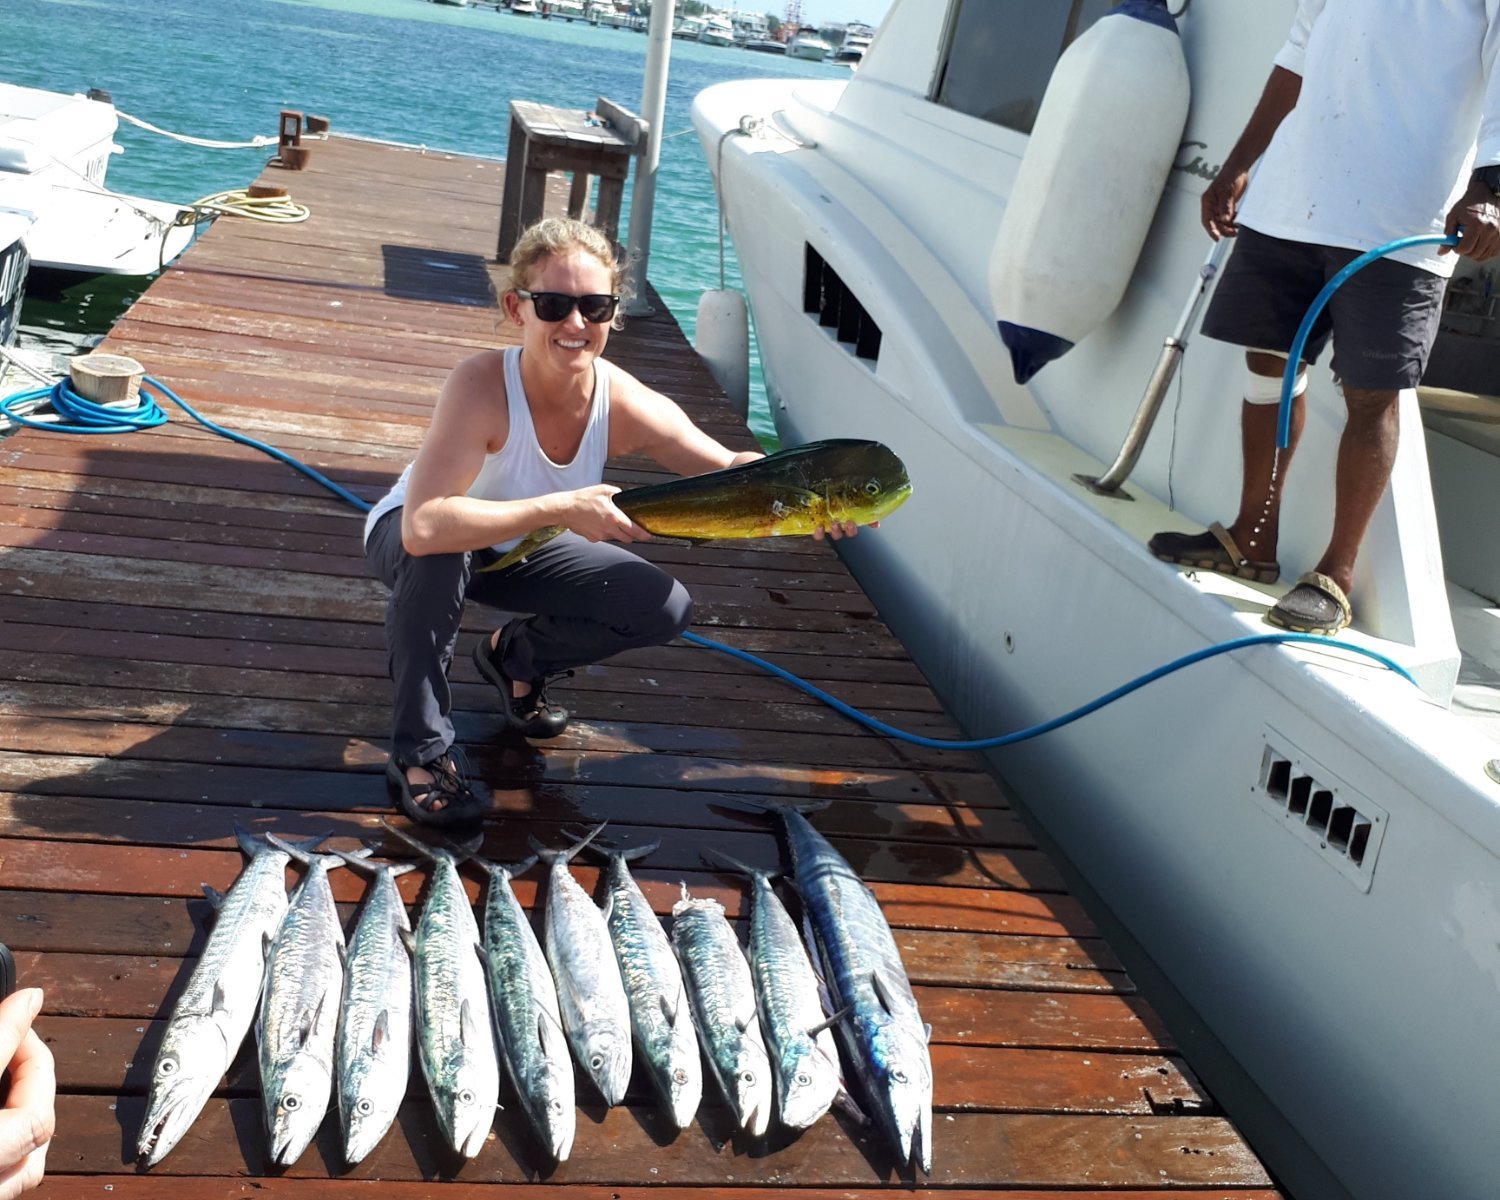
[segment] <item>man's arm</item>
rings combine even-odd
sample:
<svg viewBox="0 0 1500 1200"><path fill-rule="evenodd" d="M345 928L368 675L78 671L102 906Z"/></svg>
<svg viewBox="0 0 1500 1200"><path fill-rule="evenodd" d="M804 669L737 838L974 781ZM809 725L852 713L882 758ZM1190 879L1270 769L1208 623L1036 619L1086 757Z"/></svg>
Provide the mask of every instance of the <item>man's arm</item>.
<svg viewBox="0 0 1500 1200"><path fill-rule="evenodd" d="M1446 216L1445 231L1448 235L1460 234L1460 242L1452 251L1481 262L1500 254L1500 4L1487 0L1488 26L1482 57L1488 68L1483 106L1474 162L1475 170L1467 189ZM1450 247L1444 246L1438 253L1450 253Z"/></svg>
<svg viewBox="0 0 1500 1200"><path fill-rule="evenodd" d="M1297 103L1302 83L1301 75L1277 64L1272 70L1259 101L1245 129L1201 199L1201 216L1204 227L1214 240L1238 234L1235 217L1248 182L1250 170L1266 150L1278 128Z"/></svg>

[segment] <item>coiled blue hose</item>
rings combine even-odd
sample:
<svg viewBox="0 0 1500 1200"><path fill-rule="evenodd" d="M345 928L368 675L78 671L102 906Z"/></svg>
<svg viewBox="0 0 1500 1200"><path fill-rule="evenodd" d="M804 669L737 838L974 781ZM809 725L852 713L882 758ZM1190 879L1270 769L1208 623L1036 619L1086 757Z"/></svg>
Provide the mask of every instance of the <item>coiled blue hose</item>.
<svg viewBox="0 0 1500 1200"><path fill-rule="evenodd" d="M168 415L158 402L157 394L175 403L192 419L219 436L257 450L297 470L360 511L368 512L371 505L312 468L272 446L220 426L201 415L161 382L148 375L142 380L137 407L126 409L99 405L77 394L65 378L51 387L14 394L0 401L0 414L20 425L61 433L82 434L120 434L156 428L168 422ZM47 402L60 419L55 421L37 419L26 411L41 402Z"/></svg>
<svg viewBox="0 0 1500 1200"><path fill-rule="evenodd" d="M1380 258L1402 249L1422 245L1458 245L1459 237L1455 235L1419 235L1396 239L1358 256L1333 276L1317 295L1305 314L1294 337L1287 359L1278 413L1277 447L1285 450L1289 443L1289 431L1294 387L1304 347L1316 319L1335 291L1352 275Z"/></svg>

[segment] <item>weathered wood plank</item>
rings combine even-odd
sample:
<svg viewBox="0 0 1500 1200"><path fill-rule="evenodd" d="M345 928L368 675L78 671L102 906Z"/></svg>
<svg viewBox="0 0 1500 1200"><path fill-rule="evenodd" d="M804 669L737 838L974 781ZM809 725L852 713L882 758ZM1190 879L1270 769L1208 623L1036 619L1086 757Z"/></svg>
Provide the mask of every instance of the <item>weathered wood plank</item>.
<svg viewBox="0 0 1500 1200"><path fill-rule="evenodd" d="M1270 1181L1247 1146L1224 1120L1214 1117L1057 1116L1028 1114L946 1114L934 1123L932 1184L989 1187L1266 1187ZM705 1108L696 1125L674 1137L652 1111L613 1109L599 1117L584 1109L570 1160L546 1175L552 1182L650 1185L655 1178L700 1187L755 1184L792 1186L815 1178L825 1186L862 1187L894 1180L885 1153L870 1134L848 1132L838 1119L825 1119L795 1137L779 1129L752 1151L735 1139L727 1111ZM394 1131L350 1176L360 1178L528 1182L544 1169L526 1135L506 1123L474 1161L455 1165L437 1148L440 1136L429 1110L419 1102L406 1103ZM151 1172L154 1179L183 1174L264 1174L266 1166L257 1100L213 1100L176 1149ZM58 1104L58 1131L51 1154L66 1171L115 1173L123 1164L122 1147L138 1129L143 1101L129 1097L115 1104L103 1097L66 1096ZM324 1179L342 1169L332 1123L326 1122L313 1150L286 1175Z"/></svg>
<svg viewBox="0 0 1500 1200"><path fill-rule="evenodd" d="M1211 1112L1211 1104L1178 1059L1161 1055L961 1046L935 1040L932 1051L935 1108L942 1111L1148 1114L1168 1112ZM46 1017L37 1022L38 1033L55 1054L59 1088L64 1091L144 1095L167 1022L163 1019L142 1022L124 1018ZM260 1087L256 1064L248 1043L216 1093L231 1096L258 1096ZM631 1107L650 1108L655 1104L650 1083L638 1072L626 1101ZM407 1096L419 1102L426 1093L420 1074L412 1073ZM581 1103L592 1104L592 1086L580 1075L578 1093ZM710 1086L704 1100L712 1106L723 1102Z"/></svg>

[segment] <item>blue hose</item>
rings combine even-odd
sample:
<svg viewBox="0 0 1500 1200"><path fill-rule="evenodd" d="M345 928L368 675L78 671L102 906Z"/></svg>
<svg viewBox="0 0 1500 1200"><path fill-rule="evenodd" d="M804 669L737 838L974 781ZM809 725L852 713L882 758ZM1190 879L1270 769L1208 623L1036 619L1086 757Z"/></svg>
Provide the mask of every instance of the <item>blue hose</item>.
<svg viewBox="0 0 1500 1200"><path fill-rule="evenodd" d="M1304 348L1314 322L1335 291L1353 274L1380 258L1402 249L1422 245L1458 245L1459 237L1455 235L1418 235L1396 239L1358 256L1333 276L1318 294L1304 315L1291 345L1284 374L1277 424L1277 447L1284 450L1288 447L1293 391Z"/></svg>
<svg viewBox="0 0 1500 1200"><path fill-rule="evenodd" d="M79 434L116 434L146 430L164 425L169 417L157 401L157 393L179 406L189 417L216 434L259 451L295 469L362 512L368 512L372 506L315 470L270 445L226 429L205 418L158 380L148 375L142 381L138 406L129 410L98 405L77 394L66 379L48 388L14 394L0 401L0 414L17 424L53 432ZM47 402L60 419L56 422L39 420L18 410L41 401Z"/></svg>
<svg viewBox="0 0 1500 1200"><path fill-rule="evenodd" d="M897 740L927 748L957 751L984 750L1012 745L1065 726L1162 677L1209 658L1251 646L1284 643L1307 643L1327 648L1331 646L1372 659L1417 686L1415 679L1399 663L1377 652L1346 642L1331 643L1327 637L1291 632L1248 636L1209 646L1162 665L1061 716L1012 733L972 740L936 739L899 730L848 705L806 681L757 656L686 631L680 636L690 644L718 651L769 672L872 731Z"/></svg>

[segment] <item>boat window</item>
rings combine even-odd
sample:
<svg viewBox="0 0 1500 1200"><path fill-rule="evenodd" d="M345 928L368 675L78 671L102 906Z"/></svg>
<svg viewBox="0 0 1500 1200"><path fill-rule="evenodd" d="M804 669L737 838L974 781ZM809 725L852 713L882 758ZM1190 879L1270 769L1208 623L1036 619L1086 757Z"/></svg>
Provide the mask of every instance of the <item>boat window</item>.
<svg viewBox="0 0 1500 1200"><path fill-rule="evenodd" d="M950 19L947 45L933 97L937 104L1025 133L1030 132L1055 63L1066 46L1108 11L1117 0L955 0Z"/></svg>

